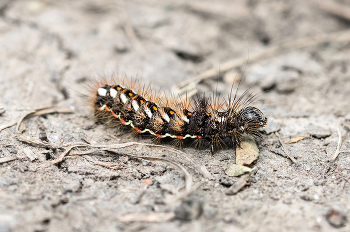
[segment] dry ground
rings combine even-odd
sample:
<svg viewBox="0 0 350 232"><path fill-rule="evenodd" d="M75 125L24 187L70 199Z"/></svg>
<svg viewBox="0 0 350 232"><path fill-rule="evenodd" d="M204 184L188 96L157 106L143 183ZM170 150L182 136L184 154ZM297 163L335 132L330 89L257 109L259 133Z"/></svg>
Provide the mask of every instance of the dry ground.
<svg viewBox="0 0 350 232"><path fill-rule="evenodd" d="M66 143L88 141L95 144L113 144L134 141L149 143L149 138L136 138L125 131L95 123L86 102L87 86L90 78L114 72L138 77L146 82L151 81L154 86L169 90L181 82L213 68L215 74L200 82L195 89L200 92L210 93L214 91L224 96L229 92L234 76L242 76L241 91L252 85L259 96L257 104L270 120L265 132L265 139L258 141L261 157L252 165L258 168L241 191L234 195L227 195L227 190L239 178L225 176L226 164L236 162L234 149L221 150L213 158L208 151L187 147L182 150L197 163L205 166L212 175L213 179L204 178L191 164L181 161L193 177L193 184L202 183L192 194L170 204L165 200L183 191L184 178L179 170L164 163L133 158L127 155L164 156L180 159L168 149L136 146L123 149L117 154L102 152L79 156L68 156L61 162L42 169L37 167L62 155L62 149L42 148L20 142L15 137L15 126L0 130L0 159L14 159L0 164L0 231L269 231L350 231L347 215L350 211L350 153L342 152L335 161L331 161L338 144L337 124L340 120L340 132L343 137L342 151L350 150L348 133L350 116L350 52L349 19L350 0L331 1L340 5L320 7L312 1L294 0L181 1L132 0L128 1L98 0L53 1L49 0L1 0L0 5L0 105L5 110L0 115L0 127L16 121L34 109L55 105L59 107L75 109L75 114L51 114L27 119L25 134L42 141L48 141L58 146ZM283 142L298 136L308 136L302 141L285 145L297 162L293 163L286 156L276 136L277 130ZM235 59L244 60L240 65L227 68L223 63ZM153 217L160 222L146 222L149 218L141 218L140 214ZM137 218L135 222L127 221L126 215ZM113 169L99 164L116 164Z"/></svg>

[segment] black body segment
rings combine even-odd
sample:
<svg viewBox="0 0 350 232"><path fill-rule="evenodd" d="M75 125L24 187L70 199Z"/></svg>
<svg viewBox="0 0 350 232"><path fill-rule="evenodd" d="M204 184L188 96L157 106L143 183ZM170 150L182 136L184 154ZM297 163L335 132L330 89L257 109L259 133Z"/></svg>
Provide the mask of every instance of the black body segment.
<svg viewBox="0 0 350 232"><path fill-rule="evenodd" d="M94 108L97 114L107 112L113 117L118 118L123 125L128 125L135 129L138 133L148 133L160 138L170 137L176 139L184 139L189 138L206 140L211 144L212 150L214 145L227 138L231 139L234 145L240 145L242 134L246 133L255 136L261 136L258 129L266 125L267 119L262 112L258 109L249 105L249 101L242 101L244 96L239 98L236 102L230 103L226 109L222 109L224 104L217 104L217 101L212 101L204 96L196 96L192 102L185 101L171 101L167 99L161 102L172 102L166 104L150 101L147 96L142 96L135 92L130 88L125 88L118 84L113 85L105 84L98 87L97 91L95 91ZM189 108L183 107L193 105Z"/></svg>

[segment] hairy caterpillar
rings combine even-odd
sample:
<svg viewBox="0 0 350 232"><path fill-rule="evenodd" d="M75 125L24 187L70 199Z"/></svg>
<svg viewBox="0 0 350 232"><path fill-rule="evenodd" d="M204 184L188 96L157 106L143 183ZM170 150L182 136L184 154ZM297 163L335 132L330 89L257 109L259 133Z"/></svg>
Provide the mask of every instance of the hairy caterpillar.
<svg viewBox="0 0 350 232"><path fill-rule="evenodd" d="M225 101L216 97L208 98L204 96L196 95L193 100L170 97L165 94L156 93L150 86L140 85L138 81L125 78L111 77L113 78L103 78L95 83L91 88L91 92L93 107L97 118L106 118L110 119L115 118L119 120L121 124L132 127L139 134L147 133L152 135L156 138L170 138L178 140L191 139L195 139L199 143L205 140L210 146L212 154L217 146L223 143L224 139L230 138L234 146L239 146L244 133L252 135L256 137L262 137L258 129L266 125L267 119L260 110L250 105L254 96L247 91L240 97L234 96Z"/></svg>

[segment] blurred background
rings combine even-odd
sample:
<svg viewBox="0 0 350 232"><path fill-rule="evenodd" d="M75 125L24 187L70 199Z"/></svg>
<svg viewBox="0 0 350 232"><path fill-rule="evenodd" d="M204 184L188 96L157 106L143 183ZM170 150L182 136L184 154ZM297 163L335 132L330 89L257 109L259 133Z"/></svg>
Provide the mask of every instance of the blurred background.
<svg viewBox="0 0 350 232"><path fill-rule="evenodd" d="M334 1L279 1L275 0L197 1L168 1L136 0L126 1L108 0L60 1L38 0L2 0L0 7L1 18L0 25L0 78L4 104L10 105L10 101L24 99L28 105L41 104L45 105L66 100L84 88L81 84L90 78L112 73L125 74L152 82L155 87L161 86L167 90L179 90L183 82L210 70L215 74L196 82L195 89L200 92L216 91L225 97L233 82L242 79L243 84L242 91L252 85L259 85L260 98L271 108L278 108L279 114L293 111L308 112L332 112L343 114L350 109L345 99L350 92L350 86L348 66L349 62L349 13L350 3L344 0ZM46 95L44 100L40 94Z"/></svg>

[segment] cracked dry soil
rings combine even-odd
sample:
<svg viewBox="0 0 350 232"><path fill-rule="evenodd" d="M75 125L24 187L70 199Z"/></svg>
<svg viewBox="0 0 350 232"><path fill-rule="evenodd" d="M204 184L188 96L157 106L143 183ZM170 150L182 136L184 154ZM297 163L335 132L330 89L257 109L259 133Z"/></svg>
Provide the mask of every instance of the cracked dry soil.
<svg viewBox="0 0 350 232"><path fill-rule="evenodd" d="M96 144L110 144L134 141L150 143L150 137L133 137L129 132L95 123L86 101L89 78L113 72L134 76L169 91L176 85L211 68L217 68L217 75L198 84L196 91L210 93L214 91L223 96L229 93L233 78L238 75L242 77L240 92L253 85L259 97L256 105L265 113L269 120L263 140L258 141L260 155L254 165L258 169L243 189L234 195L226 195L227 189L239 179L226 176L224 170L227 164L236 162L234 149L223 149L212 158L209 151L186 147L182 150L200 164L204 165L215 178L208 180L186 163L195 183L204 182L191 195L171 204L165 204L166 197L181 193L184 181L180 172L164 163L132 158L124 154L171 156L171 151L164 149L132 147L123 149L117 154L102 152L81 156L68 156L62 162L44 169L37 169L43 162L55 160L63 150L37 147L17 141L14 126L0 130L0 158L15 157L13 161L0 163L0 231L266 231L349 231L348 215L350 211L350 154L343 151L335 161L330 161L338 144L337 121L341 122L340 131L343 138L342 151L349 150L348 132L350 116L349 96L350 92L350 40L330 41L277 53L272 56L250 61L248 57L282 43L312 36L325 35L348 30L350 23L348 19L321 9L312 1L276 1L272 0L260 1L176 1L132 0L128 1L98 0L55 1L49 0L2 0L0 4L0 105L4 110L0 115L0 127L16 121L34 109L56 105L63 108L75 108L75 114L53 114L32 118L26 121L26 134L43 141L59 144L88 140ZM286 146L298 163L292 163L285 155L275 134L277 130L283 142L298 136L307 136L304 140ZM220 64L235 58L246 58L248 64L220 73ZM350 8L350 1L332 1L346 9ZM159 222L146 222L142 216L153 215ZM114 169L95 164L97 162L117 164ZM138 216L137 221L128 221L124 215Z"/></svg>

